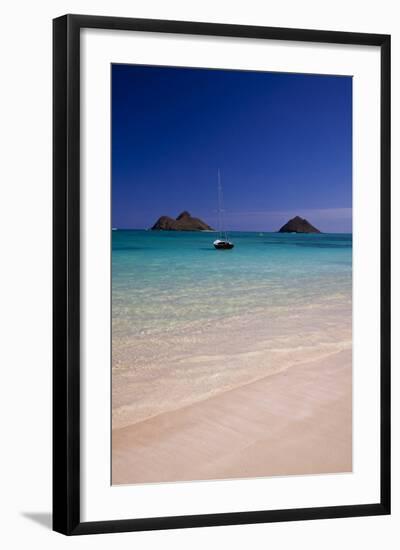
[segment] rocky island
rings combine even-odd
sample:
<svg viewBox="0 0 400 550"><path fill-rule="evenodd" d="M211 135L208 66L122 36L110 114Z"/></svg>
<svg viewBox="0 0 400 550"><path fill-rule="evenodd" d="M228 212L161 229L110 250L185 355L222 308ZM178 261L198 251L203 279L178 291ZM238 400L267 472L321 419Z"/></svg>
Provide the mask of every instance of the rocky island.
<svg viewBox="0 0 400 550"><path fill-rule="evenodd" d="M167 216L161 216L157 221L152 227L151 230L168 231L215 231L211 227L204 222L198 218L192 217L188 211L183 211L175 220L171 217Z"/></svg>
<svg viewBox="0 0 400 550"><path fill-rule="evenodd" d="M280 228L278 232L283 233L322 233L306 220L298 216L296 216L288 221L287 223Z"/></svg>

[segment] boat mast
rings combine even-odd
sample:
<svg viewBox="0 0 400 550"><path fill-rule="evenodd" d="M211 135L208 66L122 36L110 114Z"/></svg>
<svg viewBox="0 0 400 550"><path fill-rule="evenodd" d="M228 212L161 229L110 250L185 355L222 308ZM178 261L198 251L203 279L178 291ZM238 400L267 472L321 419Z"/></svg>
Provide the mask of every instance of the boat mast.
<svg viewBox="0 0 400 550"><path fill-rule="evenodd" d="M218 211L219 229L220 239L225 238L226 242L228 239L226 230L224 230L223 207L223 200L222 187L221 180L220 169L218 169Z"/></svg>

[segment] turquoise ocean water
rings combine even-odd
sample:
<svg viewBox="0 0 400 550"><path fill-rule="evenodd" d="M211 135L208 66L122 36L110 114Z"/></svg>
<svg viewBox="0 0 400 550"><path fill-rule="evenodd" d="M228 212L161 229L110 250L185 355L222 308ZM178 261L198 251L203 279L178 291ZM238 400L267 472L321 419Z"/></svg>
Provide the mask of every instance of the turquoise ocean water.
<svg viewBox="0 0 400 550"><path fill-rule="evenodd" d="M112 355L113 377L113 426L120 427L208 397L302 363L315 360L351 347L352 257L352 234L293 234L232 232L229 236L236 246L231 250L214 250L215 233L165 232L118 230L112 232Z"/></svg>
<svg viewBox="0 0 400 550"><path fill-rule="evenodd" d="M212 244L216 237L216 233L196 232L166 232L119 230L112 232L112 294L114 331L132 334L154 333L176 328L187 323L201 323L205 321L275 307L293 307L331 299L347 299L351 291L352 252L352 234L293 234L238 232L230 232L230 238L235 244L235 249L216 251Z"/></svg>

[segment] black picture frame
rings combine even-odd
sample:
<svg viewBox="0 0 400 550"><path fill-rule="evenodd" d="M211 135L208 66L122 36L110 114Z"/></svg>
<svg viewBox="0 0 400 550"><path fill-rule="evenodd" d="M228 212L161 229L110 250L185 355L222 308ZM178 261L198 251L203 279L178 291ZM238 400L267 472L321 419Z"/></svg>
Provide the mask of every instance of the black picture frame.
<svg viewBox="0 0 400 550"><path fill-rule="evenodd" d="M379 515L390 514L390 35L205 23L79 15L66 15L53 20L53 201L53 443L53 530L70 535L257 523ZM380 389L381 409L380 473L381 493L379 502L369 504L229 513L88 522L81 522L80 517L80 30L90 28L264 39L371 46L379 46L381 53L381 132L380 138L381 177L381 338Z"/></svg>

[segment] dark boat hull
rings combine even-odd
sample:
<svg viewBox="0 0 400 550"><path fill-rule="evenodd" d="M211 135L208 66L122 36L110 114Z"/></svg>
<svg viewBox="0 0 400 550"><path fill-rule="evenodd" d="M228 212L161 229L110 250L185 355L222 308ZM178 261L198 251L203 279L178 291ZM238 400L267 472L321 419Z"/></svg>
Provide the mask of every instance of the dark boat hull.
<svg viewBox="0 0 400 550"><path fill-rule="evenodd" d="M214 244L214 247L218 250L226 250L231 249L235 246L231 243L223 242L225 243L222 243Z"/></svg>

